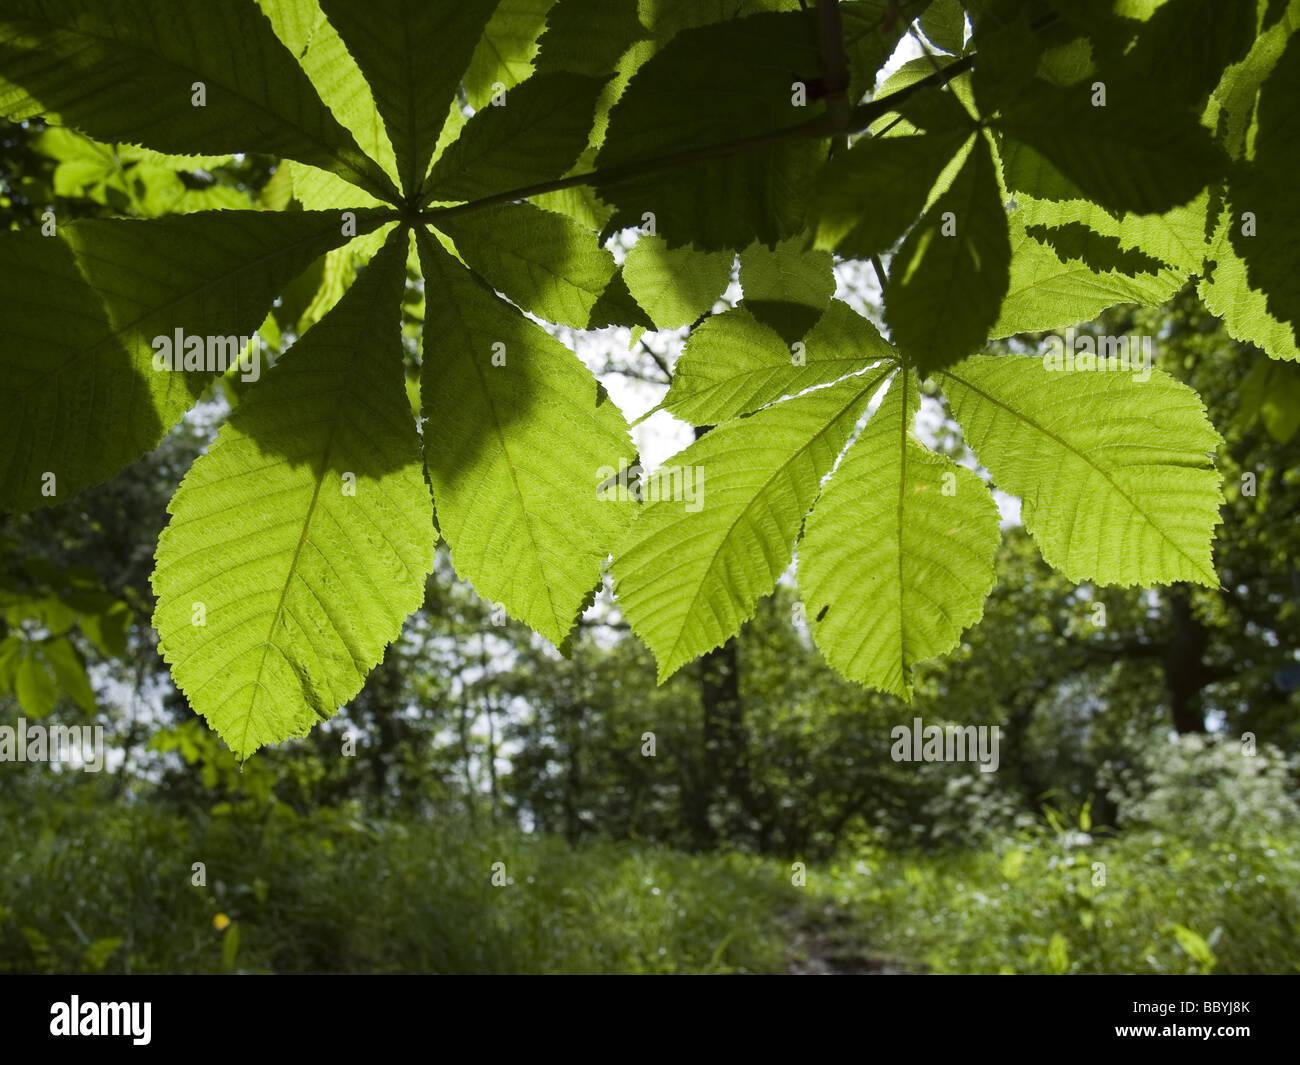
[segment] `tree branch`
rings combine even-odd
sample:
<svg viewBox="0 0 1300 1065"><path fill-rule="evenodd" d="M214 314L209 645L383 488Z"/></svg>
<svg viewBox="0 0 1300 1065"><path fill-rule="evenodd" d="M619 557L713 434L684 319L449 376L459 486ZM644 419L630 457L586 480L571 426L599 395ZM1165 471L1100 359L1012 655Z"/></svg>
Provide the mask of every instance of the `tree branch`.
<svg viewBox="0 0 1300 1065"><path fill-rule="evenodd" d="M827 114L835 131L834 143L836 151L846 148L849 117L849 103L848 96L849 78L848 63L844 45L842 19L838 0L818 0L818 9L823 88L827 105Z"/></svg>

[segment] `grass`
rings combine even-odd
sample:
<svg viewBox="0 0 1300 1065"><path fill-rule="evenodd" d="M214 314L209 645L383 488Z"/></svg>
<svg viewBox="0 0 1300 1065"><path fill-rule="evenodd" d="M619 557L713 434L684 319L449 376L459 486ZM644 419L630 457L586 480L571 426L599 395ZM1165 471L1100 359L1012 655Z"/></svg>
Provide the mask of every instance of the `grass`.
<svg viewBox="0 0 1300 1065"><path fill-rule="evenodd" d="M1099 840L1077 832L1026 832L980 850L899 856L868 845L828 866L808 869L806 887L793 887L791 863L737 854L688 855L645 844L603 842L572 848L560 840L454 823L403 824L366 818L353 810L320 810L305 818L281 805L263 802L189 818L156 803L103 803L82 799L0 806L0 972L408 972L757 973L789 970L1077 973L1300 972L1300 833L1192 841L1148 831Z"/></svg>
<svg viewBox="0 0 1300 1065"><path fill-rule="evenodd" d="M945 973L1300 973L1300 836L1242 835L1235 839L1189 840L1147 830L1107 839L1044 831L1025 833L984 850L905 856L869 849L828 869L816 887L840 919L829 933L849 949L856 943L920 969Z"/></svg>
<svg viewBox="0 0 1300 1065"><path fill-rule="evenodd" d="M508 831L470 831L463 825L401 825L328 810L301 819L282 806L191 821L152 804L127 807L47 806L37 812L5 811L0 879L0 971L215 972L750 972L782 970L786 938L781 917L800 901L784 865L741 855L689 856L643 845L604 843L572 849L561 841ZM206 884L195 884L200 861Z"/></svg>

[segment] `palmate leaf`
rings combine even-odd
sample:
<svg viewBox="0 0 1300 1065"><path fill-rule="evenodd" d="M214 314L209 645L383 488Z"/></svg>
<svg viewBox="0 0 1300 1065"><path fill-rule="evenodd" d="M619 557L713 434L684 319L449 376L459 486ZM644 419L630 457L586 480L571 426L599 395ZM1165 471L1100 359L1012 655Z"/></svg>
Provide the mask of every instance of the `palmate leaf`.
<svg viewBox="0 0 1300 1065"><path fill-rule="evenodd" d="M693 331L675 368L673 382L660 407L695 425L713 425L815 386L828 384L895 354L871 323L841 301L832 301L803 343L802 365L785 341L741 306L713 317Z"/></svg>
<svg viewBox="0 0 1300 1065"><path fill-rule="evenodd" d="M1198 292L1207 309L1221 318L1230 335L1239 340L1259 346L1272 358L1300 362L1300 348L1290 324L1280 321L1269 311L1267 297L1249 285L1246 265L1236 252L1229 235L1231 212L1224 210L1219 228L1207 249L1206 258L1212 266L1198 282Z"/></svg>
<svg viewBox="0 0 1300 1065"><path fill-rule="evenodd" d="M524 203L503 204L459 215L450 215L437 223L440 229L452 238L465 263L491 285L522 308L548 321L576 328L587 328L596 305L612 283L616 269L612 253L596 244L590 232L568 217Z"/></svg>
<svg viewBox="0 0 1300 1065"><path fill-rule="evenodd" d="M596 161L600 169L613 172L661 155L685 153L797 125L821 113L825 106L809 97L804 107L796 104L795 81L811 82L821 75L815 12L759 13L680 32L639 69L611 112L608 130ZM690 243L702 250L743 249L757 238L770 246L803 230L806 211L804 190L815 177L825 150L816 140L804 139L758 146L736 154L710 154L669 167L598 182L597 191L617 209L606 231L642 225L644 213L654 213L658 234L674 247Z"/></svg>
<svg viewBox="0 0 1300 1065"><path fill-rule="evenodd" d="M472 200L559 177L573 164L586 145L596 105L605 79L558 72L533 75L510 91L499 106L488 103L466 123L458 138L442 153L429 176L422 202Z"/></svg>
<svg viewBox="0 0 1300 1065"><path fill-rule="evenodd" d="M487 105L499 87L507 90L528 78L533 72L533 62L538 52L540 39L546 27L547 15L557 0L500 0L476 47L464 76L463 87L471 107L478 110Z"/></svg>
<svg viewBox="0 0 1300 1065"><path fill-rule="evenodd" d="M597 497L601 469L630 465L635 456L625 420L615 405L602 396L596 380L566 347L501 299L425 233L417 236L427 296L421 385L426 463L437 506L439 525L459 575L551 641L559 645L573 626L585 596L598 582L603 560L631 516L630 507Z"/></svg>
<svg viewBox="0 0 1300 1065"><path fill-rule="evenodd" d="M197 157L166 156L145 149L101 144L66 127L50 127L40 134L32 144L40 153L58 160L52 185L56 196L88 199L140 217L152 217L169 213L191 213L208 210L252 208L249 192L218 183L201 188L189 188L180 173L197 168L210 169L231 163L231 156Z"/></svg>
<svg viewBox="0 0 1300 1065"><path fill-rule="evenodd" d="M968 134L976 128L971 117L979 114L969 73L962 72L952 75L948 70L958 62L954 57L930 54L905 62L886 77L872 95L877 100L911 89L913 93L903 100L896 111L891 110L878 115L868 127L872 135L878 137L909 136L921 131L940 132L947 128L962 129ZM941 70L951 79L940 86L912 88L917 83L932 77Z"/></svg>
<svg viewBox="0 0 1300 1065"><path fill-rule="evenodd" d="M845 0L839 4L849 70L848 94L850 102L861 100L875 85L878 73L893 53L901 37L907 33L911 20L924 6L926 0Z"/></svg>
<svg viewBox="0 0 1300 1065"><path fill-rule="evenodd" d="M673 329L691 325L712 309L727 287L730 280L734 255L728 252L703 252L689 246L672 248L659 236L641 235L629 252L623 266L623 275L631 295L660 329Z"/></svg>
<svg viewBox="0 0 1300 1065"><path fill-rule="evenodd" d="M886 396L827 483L810 516L798 550L798 582L816 644L827 661L843 675L865 685L910 699L912 665L945 653L958 643L962 629L978 621L995 579L994 558L1001 539L997 507L979 476L918 444L911 431L920 398L915 378L905 370L895 377Z"/></svg>
<svg viewBox="0 0 1300 1065"><path fill-rule="evenodd" d="M1300 0L1290 0L1283 7L1288 8L1287 17L1258 36L1246 56L1225 71L1208 105L1204 119L1206 125L1214 128L1218 139L1233 160L1239 160L1244 156L1256 116L1256 107L1259 89L1280 58L1293 31L1300 23Z"/></svg>
<svg viewBox="0 0 1300 1065"><path fill-rule="evenodd" d="M907 136L861 138L849 151L833 158L820 179L816 200L816 246L864 259L888 249L925 208L930 191L949 161L969 137L968 123L962 121L942 130Z"/></svg>
<svg viewBox="0 0 1300 1065"><path fill-rule="evenodd" d="M1214 89L1226 67L1246 54L1255 38L1257 6L1252 0L1167 0L1143 24L1134 45L1117 64L1123 74L1159 87L1176 100L1201 101ZM1104 80L1110 71L1103 69L1099 74Z"/></svg>
<svg viewBox="0 0 1300 1065"><path fill-rule="evenodd" d="M1114 263L1096 262L1088 264L1098 272L1117 271L1130 274L1151 272L1151 263L1132 261L1131 255L1158 260L1185 276L1200 272L1206 254L1205 239L1208 193L1202 193L1187 204L1159 214L1127 213L1117 218L1095 204L1084 200L1046 201L1023 195L1016 195L1017 211L1015 217L1037 234L1040 229L1048 231L1084 227L1083 241L1051 241L1059 254L1069 259L1084 260L1085 244L1095 252L1110 244Z"/></svg>
<svg viewBox="0 0 1300 1065"><path fill-rule="evenodd" d="M1210 456L1222 442L1193 390L1152 367L1149 381L1134 380L1134 371L1104 370L1049 371L1044 360L1025 356L974 357L938 376L967 442L998 487L1022 499L1022 519L1048 563L1072 580L1112 585L1152 584L1185 581L1218 587L1209 549L1223 494Z"/></svg>
<svg viewBox="0 0 1300 1065"><path fill-rule="evenodd" d="M400 235L345 289L384 234L358 240L331 260L338 303L241 402L236 417L178 494L158 572L163 648L178 657L177 682L241 752L306 729L353 693L418 599L433 543L430 487L459 573L561 646L630 519L640 513L613 566L628 618L655 650L663 677L732 634L785 568L811 509L799 561L819 643L836 667L863 682L906 695L913 664L948 648L980 613L997 516L979 479L909 440L918 374L906 371L832 475L878 383L901 362L868 322L833 301L829 250L857 256L886 250L912 228L890 270L889 323L911 369L945 369L1038 301L1053 320L1115 293L1147 295L1200 269L1208 180L1221 178L1217 151L1173 93L1159 94L1143 136L1177 110L1171 155L1137 175L1114 168L1147 149L1105 124L1130 117L1131 97L1105 116L1049 114L1072 85L1059 54L1047 54L987 116L1020 168L1037 165L1062 203L1028 205L1009 233L996 168L981 130L964 164L952 156L972 135L970 77L917 94L893 131L834 154L826 200L816 203L817 250L805 251L809 205L828 150L822 113L817 17L796 0L639 0L590 13L571 0L267 2L270 22L247 0L212 13L158 0L53 1L43 8L76 15L70 29L17 27L7 12L36 2L19 0L0 15L0 64L24 81L0 80L0 102L23 114L64 110L93 122L126 103L145 143L197 129L200 142L280 155L305 207L354 209L389 199L411 227L416 206L460 204L421 215L419 317L428 322L421 385L424 455L412 423L394 329L408 239ZM1124 374L1053 374L1042 390L972 360L938 376L999 483L1018 494L1048 559L1103 580L1214 579L1207 549L1217 491L1206 454L1217 441L1194 402L1164 377L1130 386ZM677 460L704 468L702 511L663 501L639 508L600 497L597 486L634 453L622 415L574 355L519 311L579 329L617 321L679 329L712 312L739 250L744 303L694 331L664 407L713 429ZM176 300L116 319L139 265L101 250L64 261L58 246L0 265L30 308L41 285L16 277L33 260L69 294L60 351L102 350L111 396L123 344L144 359L154 322L194 299L196 325L220 333L342 239L323 231L299 263L275 239L194 296L180 255L165 258ZM860 96L914 14L951 48L960 47L961 4L864 0L843 5L851 93ZM1198 95L1211 81L1142 43L1141 24L1089 3L1113 32L1093 58L1116 63L1135 33L1141 62ZM1232 40L1191 43L1218 63L1241 53L1243 18L1202 0L1167 0L1224 19ZM596 166L614 169L592 179L610 209L568 186L530 204L518 190ZM211 111L168 109L151 99L205 74ZM620 271L591 229L647 228ZM1108 216L1102 206L1162 210L1192 188L1185 216ZM149 378L179 404L203 384L179 374ZM142 79L96 42L96 27L111 26L111 49L153 65ZM63 391L52 410L76 430L83 397ZM242 587L260 644L243 654ZM341 472L358 473L356 499L331 490ZM199 580L211 630L190 624ZM951 210L961 240L945 247L941 226ZM1232 117L1244 146L1250 127L1235 102ZM214 269L198 229L192 257ZM466 119L455 98L458 81L476 114ZM121 410L107 403L95 441ZM1176 40L1185 32L1165 11L1160 22ZM1090 158L1064 158L1071 136ZM258 455L256 487L242 467ZM879 167L889 155L917 165ZM71 80L47 59L71 62Z"/></svg>
<svg viewBox="0 0 1300 1065"><path fill-rule="evenodd" d="M399 181L395 154L388 132L376 106L371 87L334 25L326 17L317 0L258 0L277 35L295 56L321 99L336 117L353 135L361 149L391 177L396 185ZM355 192L355 187L338 178L340 185ZM310 23L310 29L304 33L304 24Z"/></svg>
<svg viewBox="0 0 1300 1065"><path fill-rule="evenodd" d="M58 701L58 685L50 667L34 645L28 645L23 656L17 663L13 683L13 689L23 713L32 718L40 719L49 714Z"/></svg>
<svg viewBox="0 0 1300 1065"><path fill-rule="evenodd" d="M300 59L309 49L318 30L328 25L321 10L318 0L256 0L259 7L269 20L276 35L295 58Z"/></svg>
<svg viewBox="0 0 1300 1065"><path fill-rule="evenodd" d="M620 325L633 329L655 329L655 324L635 300L628 289L623 269L619 267L593 308L587 324L587 329L600 329L610 325Z"/></svg>
<svg viewBox="0 0 1300 1065"><path fill-rule="evenodd" d="M346 241L339 212L272 213L233 211L169 216L147 221L85 219L58 227L58 237L45 237L36 229L0 235L0 394L0 452L7 457L0 471L0 506L17 509L58 503L117 472L152 447L195 401L214 376L212 372L155 370L153 341L156 336L251 337L265 317L276 294L314 259ZM54 495L43 494L45 473L54 474ZM358 232L376 223L359 211Z"/></svg>
<svg viewBox="0 0 1300 1065"><path fill-rule="evenodd" d="M1116 272L1131 276L1143 273L1153 275L1158 274L1165 265L1161 261L1138 249L1124 249L1117 237L1101 235L1079 221L1070 221L1058 226L1031 224L1026 226L1027 233L1036 240L1051 247L1062 263L1081 262L1096 273Z"/></svg>
<svg viewBox="0 0 1300 1065"><path fill-rule="evenodd" d="M465 69L498 0L376 0L320 0L324 10L366 78L393 144L403 196L414 200L422 185L445 117Z"/></svg>
<svg viewBox="0 0 1300 1065"><path fill-rule="evenodd" d="M920 28L931 42L945 51L956 54L963 49L965 34L965 11L961 0L932 0L919 19Z"/></svg>
<svg viewBox="0 0 1300 1065"><path fill-rule="evenodd" d="M1238 391L1238 408L1233 418L1236 428L1246 429L1259 420L1273 439L1281 443L1289 442L1300 429L1300 366L1288 366L1271 359L1258 359L1243 381Z"/></svg>
<svg viewBox="0 0 1300 1065"><path fill-rule="evenodd" d="M545 31L539 41L539 53L533 65L538 72L564 71L597 77L612 73L624 52L636 41L645 39L648 34L639 21L637 0L604 0L595 6L587 0L557 0L548 14Z"/></svg>
<svg viewBox="0 0 1300 1065"><path fill-rule="evenodd" d="M611 566L620 603L632 629L654 652L661 682L688 662L728 639L753 612L758 599L769 593L788 564L805 516L885 372L873 371L766 408L748 418L720 425L673 458L667 466L684 469L697 493L696 500L660 498L643 506Z"/></svg>
<svg viewBox="0 0 1300 1065"><path fill-rule="evenodd" d="M138 144L167 153L223 154L250 150L295 159L332 171L385 200L398 196L390 178L361 149L320 100L303 71L275 35L270 24L252 2L180 4L165 0L9 0L0 12L0 115L13 119L51 115L101 141ZM207 95L203 107L193 104L194 84L202 82Z"/></svg>
<svg viewBox="0 0 1300 1065"><path fill-rule="evenodd" d="M1154 274L1139 273L1132 276L1116 271L1097 272L1081 261L1073 260L1062 261L1059 251L1029 235L1018 212L1009 218L1011 255L1007 293L1000 306L998 319L989 331L989 337L1006 337L1022 332L1042 331L1065 327L1092 320L1104 310L1121 303L1155 306L1170 298L1186 280L1187 274L1167 267Z"/></svg>
<svg viewBox="0 0 1300 1065"><path fill-rule="evenodd" d="M920 370L929 371L953 364L983 345L996 320L1009 283L1010 250L1007 221L988 144L982 135L976 135L970 152L950 187L938 198L907 237L894 260L886 293L886 318L894 342Z"/></svg>
<svg viewBox="0 0 1300 1065"><path fill-rule="evenodd" d="M1296 271L1300 254L1300 213L1295 194L1295 174L1300 171L1300 115L1295 102L1300 98L1300 33L1293 35L1260 91L1254 159L1239 163L1230 183L1229 197L1235 215L1228 231L1233 247L1246 264L1250 286L1266 294L1268 313L1290 326L1294 338L1300 342L1300 272ZM1244 225L1246 212L1255 216L1253 228Z"/></svg>
<svg viewBox="0 0 1300 1065"><path fill-rule="evenodd" d="M1091 83L1060 86L1039 78L1027 85L994 123L1007 136L1032 147L1097 204L1112 210L1157 213L1188 202L1209 183L1222 176L1226 160L1195 114L1142 79L1107 79L1107 105L1094 107Z"/></svg>
<svg viewBox="0 0 1300 1065"><path fill-rule="evenodd" d="M794 343L804 336L822 315L835 291L836 285L831 255L826 251L804 249L804 239L793 238L770 249L757 241L741 253L739 263L739 278L744 295L741 305L757 319L771 327L788 343Z"/></svg>
<svg viewBox="0 0 1300 1065"><path fill-rule="evenodd" d="M303 734L351 698L422 600L434 553L431 503L422 470L419 435L402 384L402 353L398 314L405 274L407 235L400 230L365 270L332 313L300 340L238 406L207 454L198 458L168 507L172 518L160 538L153 581L160 648L180 689L239 758L263 745Z"/></svg>

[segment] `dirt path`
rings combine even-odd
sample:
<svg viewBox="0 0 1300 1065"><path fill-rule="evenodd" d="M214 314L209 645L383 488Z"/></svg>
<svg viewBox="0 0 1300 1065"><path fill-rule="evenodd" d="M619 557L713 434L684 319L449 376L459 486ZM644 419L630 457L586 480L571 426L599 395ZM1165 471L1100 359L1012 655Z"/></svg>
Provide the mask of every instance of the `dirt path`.
<svg viewBox="0 0 1300 1065"><path fill-rule="evenodd" d="M797 930L786 954L787 972L793 975L908 975L924 971L899 959L875 954L853 938L851 924L844 914L829 908L822 914L790 913L790 922Z"/></svg>

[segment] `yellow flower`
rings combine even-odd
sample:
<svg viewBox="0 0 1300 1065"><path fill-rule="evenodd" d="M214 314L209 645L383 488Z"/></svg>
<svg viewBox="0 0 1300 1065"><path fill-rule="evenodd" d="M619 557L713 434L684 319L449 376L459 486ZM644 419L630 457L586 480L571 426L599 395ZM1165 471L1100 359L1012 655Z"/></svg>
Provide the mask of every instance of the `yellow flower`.
<svg viewBox="0 0 1300 1065"><path fill-rule="evenodd" d="M213 919L213 925L216 930L220 932L225 930L231 923L230 918L223 913L218 913Z"/></svg>

